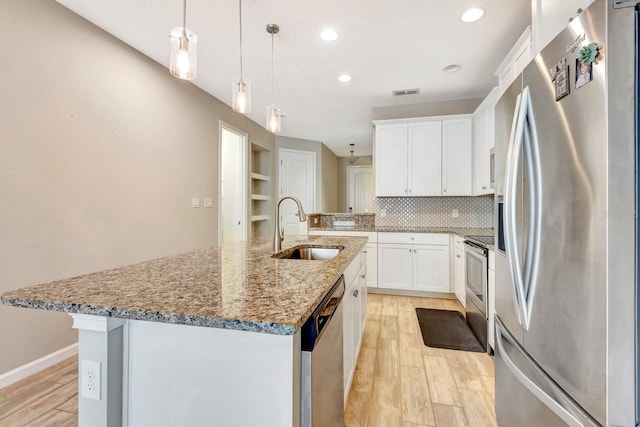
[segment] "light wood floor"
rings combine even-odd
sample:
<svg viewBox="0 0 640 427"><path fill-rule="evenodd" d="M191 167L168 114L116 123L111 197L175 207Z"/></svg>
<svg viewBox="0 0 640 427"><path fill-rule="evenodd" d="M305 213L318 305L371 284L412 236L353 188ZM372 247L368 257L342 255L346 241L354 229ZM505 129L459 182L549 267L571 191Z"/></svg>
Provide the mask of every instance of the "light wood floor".
<svg viewBox="0 0 640 427"><path fill-rule="evenodd" d="M494 375L492 358L486 354L429 348L424 346L415 314L416 307L462 310L457 301L369 294L368 314L361 350L345 414L345 427L360 427L481 426L496 426L494 407ZM77 357L73 357L8 387L0 390L0 427L48 426L55 427L77 426Z"/></svg>
<svg viewBox="0 0 640 427"><path fill-rule="evenodd" d="M431 348L424 346L415 311L416 307L463 310L457 301L369 294L367 320L360 354L345 414L345 427L367 427L381 426L388 427L453 426L497 426L494 408L494 371L492 357L486 354Z"/></svg>

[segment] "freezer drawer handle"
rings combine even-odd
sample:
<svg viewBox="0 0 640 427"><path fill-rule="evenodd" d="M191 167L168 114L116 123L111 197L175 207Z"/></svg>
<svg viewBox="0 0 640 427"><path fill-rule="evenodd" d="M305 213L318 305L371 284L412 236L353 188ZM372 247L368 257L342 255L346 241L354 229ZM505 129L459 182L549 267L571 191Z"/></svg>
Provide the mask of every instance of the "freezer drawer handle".
<svg viewBox="0 0 640 427"><path fill-rule="evenodd" d="M509 370L516 378L522 384L540 401L571 427L583 427L597 425L592 423L585 424L579 420L557 401L527 377L516 365L509 357L506 351L504 340L513 346L512 339L508 334L500 320L496 319L496 331L495 340L497 349L503 361Z"/></svg>

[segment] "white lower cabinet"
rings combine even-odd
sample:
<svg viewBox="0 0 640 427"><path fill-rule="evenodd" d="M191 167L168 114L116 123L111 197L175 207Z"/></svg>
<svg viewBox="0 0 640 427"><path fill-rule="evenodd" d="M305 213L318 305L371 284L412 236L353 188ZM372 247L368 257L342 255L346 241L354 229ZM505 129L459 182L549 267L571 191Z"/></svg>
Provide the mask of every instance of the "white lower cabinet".
<svg viewBox="0 0 640 427"><path fill-rule="evenodd" d="M493 250L489 250L488 261L488 318L488 342L492 348L495 348L494 343L494 337L495 333L494 328L495 318L494 320L495 308L495 253Z"/></svg>
<svg viewBox="0 0 640 427"><path fill-rule="evenodd" d="M454 273L455 293L457 298L462 306L466 308L466 299L465 276L465 251L456 247L454 252L455 254L454 266L455 270Z"/></svg>
<svg viewBox="0 0 640 427"><path fill-rule="evenodd" d="M344 405L346 406L350 388L359 354L366 315L367 301L367 285L366 272L367 268L366 261L367 257L356 257L345 271L345 292L342 303L343 305L343 364L344 386Z"/></svg>
<svg viewBox="0 0 640 427"><path fill-rule="evenodd" d="M439 292L451 292L450 283L449 260L449 235L445 234L415 233L378 233L378 288Z"/></svg>

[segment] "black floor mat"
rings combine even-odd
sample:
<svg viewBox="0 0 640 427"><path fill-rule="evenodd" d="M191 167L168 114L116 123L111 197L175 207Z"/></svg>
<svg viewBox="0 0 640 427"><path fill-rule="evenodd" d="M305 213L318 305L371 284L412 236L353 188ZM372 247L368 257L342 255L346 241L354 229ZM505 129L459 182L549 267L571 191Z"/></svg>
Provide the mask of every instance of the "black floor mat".
<svg viewBox="0 0 640 427"><path fill-rule="evenodd" d="M424 343L428 347L444 348L448 349L479 352L487 352L466 322L465 318L459 311L416 308L417 315Z"/></svg>

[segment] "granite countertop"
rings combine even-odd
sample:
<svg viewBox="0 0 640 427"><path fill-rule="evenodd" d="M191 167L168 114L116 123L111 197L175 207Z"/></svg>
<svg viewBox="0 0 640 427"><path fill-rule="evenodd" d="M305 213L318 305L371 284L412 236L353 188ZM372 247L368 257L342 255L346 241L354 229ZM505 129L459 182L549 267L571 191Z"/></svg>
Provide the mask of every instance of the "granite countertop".
<svg viewBox="0 0 640 427"><path fill-rule="evenodd" d="M238 243L222 248L210 248L148 261L132 265L6 292L0 297L2 304L19 307L178 324L252 331L283 335L295 334L346 268L361 250L368 239L321 236L287 236L283 244L283 249L301 244L338 245L346 247L334 259L326 261L308 261L271 258L272 242L270 238Z"/></svg>
<svg viewBox="0 0 640 427"><path fill-rule="evenodd" d="M426 233L435 233L456 234L462 237L469 236L494 236L494 228L473 228L451 227L428 227L406 226L377 226L375 227L353 227L349 228L345 227L338 227L320 228L310 227L308 231L345 231L368 232L403 232Z"/></svg>

